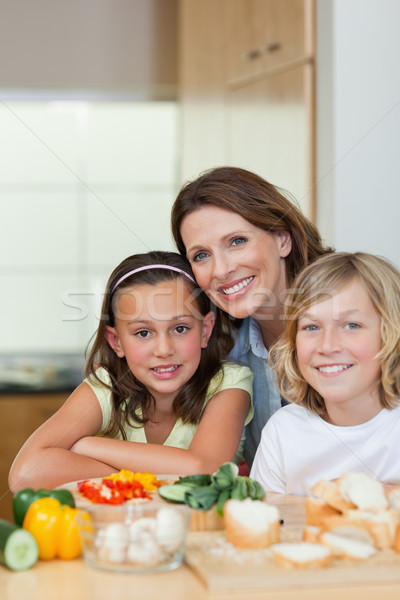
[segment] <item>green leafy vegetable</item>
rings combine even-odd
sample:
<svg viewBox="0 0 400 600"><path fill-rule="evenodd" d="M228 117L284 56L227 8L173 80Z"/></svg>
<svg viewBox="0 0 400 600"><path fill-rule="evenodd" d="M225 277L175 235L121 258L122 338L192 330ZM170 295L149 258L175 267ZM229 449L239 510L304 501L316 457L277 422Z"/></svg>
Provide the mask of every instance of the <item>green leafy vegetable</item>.
<svg viewBox="0 0 400 600"><path fill-rule="evenodd" d="M219 494L216 507L216 511L219 516L223 517L223 511L225 503L230 497L230 490L224 490L219 493Z"/></svg>
<svg viewBox="0 0 400 600"><path fill-rule="evenodd" d="M211 483L211 475L207 474L199 474L197 475L183 476L179 477L179 481L176 481L174 485L184 485L190 487L197 487L206 486Z"/></svg>
<svg viewBox="0 0 400 600"><path fill-rule="evenodd" d="M219 494L217 490L214 489L210 486L201 486L203 487L193 488L185 493L185 503L192 508L199 510L207 510L211 508L216 502Z"/></svg>
<svg viewBox="0 0 400 600"><path fill-rule="evenodd" d="M243 500L249 497L254 500L263 500L265 496L265 492L260 484L249 477L238 475L239 471L238 466L230 461L221 465L214 474L182 476L173 484L159 487L158 494L165 500L171 502L184 503L196 510L208 510L216 503L216 510L218 515L223 516L223 511L225 503L229 498L234 498L239 500Z"/></svg>
<svg viewBox="0 0 400 600"><path fill-rule="evenodd" d="M216 489L222 491L231 488L235 481L235 479L238 475L239 469L236 463L228 462L221 465L218 469L211 477L211 485Z"/></svg>

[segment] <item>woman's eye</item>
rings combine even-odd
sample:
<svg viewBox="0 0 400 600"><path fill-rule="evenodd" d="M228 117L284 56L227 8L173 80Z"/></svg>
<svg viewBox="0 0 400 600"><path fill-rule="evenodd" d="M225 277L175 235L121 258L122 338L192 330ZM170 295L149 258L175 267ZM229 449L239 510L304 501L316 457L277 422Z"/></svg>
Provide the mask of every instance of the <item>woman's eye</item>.
<svg viewBox="0 0 400 600"><path fill-rule="evenodd" d="M310 324L302 327L301 329L305 331L314 331L318 330L318 326L314 324Z"/></svg>
<svg viewBox="0 0 400 600"><path fill-rule="evenodd" d="M184 325L178 325L174 330L176 333L181 334L186 333L184 332L188 331L188 327Z"/></svg>
<svg viewBox="0 0 400 600"><path fill-rule="evenodd" d="M360 327L360 325L356 323L350 322L352 323L347 323L345 326L345 328L352 330L359 329Z"/></svg>
<svg viewBox="0 0 400 600"><path fill-rule="evenodd" d="M205 252L199 252L192 258L193 262L198 262L203 260L208 257L208 254Z"/></svg>
<svg viewBox="0 0 400 600"><path fill-rule="evenodd" d="M237 237L232 240L232 245L234 246L238 246L245 243L247 241L246 238L242 237Z"/></svg>

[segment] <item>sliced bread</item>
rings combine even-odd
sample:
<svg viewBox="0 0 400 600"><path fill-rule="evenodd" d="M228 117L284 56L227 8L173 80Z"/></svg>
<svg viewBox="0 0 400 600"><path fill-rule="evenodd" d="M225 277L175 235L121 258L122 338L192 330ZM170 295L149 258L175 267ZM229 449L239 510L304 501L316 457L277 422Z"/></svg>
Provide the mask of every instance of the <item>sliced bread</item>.
<svg viewBox="0 0 400 600"><path fill-rule="evenodd" d="M353 504L358 508L362 510L373 511L377 511L388 508L388 503L382 483L363 473L355 472L348 472L337 480L337 487L342 498L346 501Z"/></svg>
<svg viewBox="0 0 400 600"><path fill-rule="evenodd" d="M335 481L320 480L312 489L312 494L317 498L324 501L326 504L340 512L345 512L352 508L356 508L356 505L350 500L345 498L338 487Z"/></svg>
<svg viewBox="0 0 400 600"><path fill-rule="evenodd" d="M354 559L366 559L372 556L376 551L375 547L372 544L361 541L358 538L352 537L331 531L332 532L324 532L320 537L321 543L327 545L335 556L343 558Z"/></svg>
<svg viewBox="0 0 400 600"><path fill-rule="evenodd" d="M278 508L261 501L247 498L241 501L234 499L229 499L224 506L224 523L227 541L238 547L247 548L264 548L280 541L280 517Z"/></svg>
<svg viewBox="0 0 400 600"><path fill-rule="evenodd" d="M299 542L295 543L281 543L272 545L271 550L275 559L280 565L288 567L308 568L323 567L328 566L332 559L332 553L328 547L318 543Z"/></svg>

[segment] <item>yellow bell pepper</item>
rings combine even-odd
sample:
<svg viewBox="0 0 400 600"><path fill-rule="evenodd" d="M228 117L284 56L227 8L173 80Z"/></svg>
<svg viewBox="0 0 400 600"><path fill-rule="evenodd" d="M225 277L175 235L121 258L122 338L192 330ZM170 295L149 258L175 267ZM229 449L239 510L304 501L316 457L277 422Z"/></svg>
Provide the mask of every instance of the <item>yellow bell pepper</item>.
<svg viewBox="0 0 400 600"><path fill-rule="evenodd" d="M76 516L81 510L65 505L62 505L57 499L49 497L36 500L32 503L27 510L23 523L23 528L30 532L36 540L38 545L40 559L49 560L55 557L68 560L78 557L81 553L82 549L78 526L76 520Z"/></svg>

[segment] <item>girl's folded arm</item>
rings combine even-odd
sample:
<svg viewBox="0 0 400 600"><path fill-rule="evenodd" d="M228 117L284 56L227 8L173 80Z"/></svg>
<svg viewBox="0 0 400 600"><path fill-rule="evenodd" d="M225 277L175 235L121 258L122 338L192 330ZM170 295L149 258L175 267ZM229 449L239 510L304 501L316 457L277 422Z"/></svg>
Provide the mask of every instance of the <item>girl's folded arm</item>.
<svg viewBox="0 0 400 600"><path fill-rule="evenodd" d="M89 477L98 477L108 475L116 470L104 460L97 460L90 457L80 456L70 450L74 443L81 438L87 436L93 436L100 430L102 422L102 416L98 400L89 386L84 382L74 391L59 410L30 436L18 453L12 465L9 476L9 485L12 492L25 487L39 488L43 487L48 488L55 487L64 483Z"/></svg>
<svg viewBox="0 0 400 600"><path fill-rule="evenodd" d="M182 474L211 473L217 470L219 465L234 458L240 442L246 417L250 406L250 396L246 391L236 388L231 388L217 393L207 404L193 439L188 449L156 444L132 442L106 438L87 437L79 440L73 447L73 451L113 465L116 470L125 468L133 471Z"/></svg>

